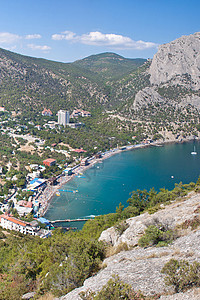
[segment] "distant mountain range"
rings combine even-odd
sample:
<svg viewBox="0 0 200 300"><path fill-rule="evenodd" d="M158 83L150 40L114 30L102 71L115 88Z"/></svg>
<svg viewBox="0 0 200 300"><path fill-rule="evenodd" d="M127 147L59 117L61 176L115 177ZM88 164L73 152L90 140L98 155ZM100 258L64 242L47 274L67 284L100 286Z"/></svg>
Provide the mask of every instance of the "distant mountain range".
<svg viewBox="0 0 200 300"><path fill-rule="evenodd" d="M77 61L73 63L61 63L40 59L20 55L0 48L0 105L5 106L6 109L25 110L30 109L30 104L33 110L37 111L44 107L48 107L54 112L61 108L70 110L76 107L90 108L102 107L102 105L109 106L109 101L111 97L111 89L110 82L106 83L106 79L111 81L115 78L120 78L134 71L146 61L143 59L127 59L113 53L107 53L91 56L82 60Z"/></svg>
<svg viewBox="0 0 200 300"><path fill-rule="evenodd" d="M88 57L81 60L79 60L73 63L73 65L74 65L93 72L99 75L100 77L101 75L104 80L111 80L115 79L115 80L134 71L143 64L145 63L146 59L139 58L135 59L128 59L114 53L101 53L103 54L93 55Z"/></svg>
<svg viewBox="0 0 200 300"><path fill-rule="evenodd" d="M153 60L137 59L128 59L114 53L104 53L90 56L72 63L62 63L23 56L0 48L0 105L9 110L13 110L38 112L45 107L49 108L55 113L59 108L70 110L77 108L81 108L93 111L97 110L110 112L130 120L157 122L167 119L169 123L176 119L180 122L180 110L186 116L192 115L198 118L198 110L200 106L200 32L189 36L184 36L168 44L161 45Z"/></svg>

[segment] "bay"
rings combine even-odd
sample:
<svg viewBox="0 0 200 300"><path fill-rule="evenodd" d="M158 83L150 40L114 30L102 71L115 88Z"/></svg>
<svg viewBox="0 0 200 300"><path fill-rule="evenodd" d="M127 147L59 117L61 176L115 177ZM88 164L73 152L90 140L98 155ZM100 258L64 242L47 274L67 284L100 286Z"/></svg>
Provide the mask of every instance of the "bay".
<svg viewBox="0 0 200 300"><path fill-rule="evenodd" d="M151 147L122 152L102 161L102 163L98 163L84 172L83 176L74 178L69 182L61 187L64 190L78 190L78 193L62 192L60 196L55 196L52 200L45 217L50 220L58 220L82 218L115 212L116 208L120 202L127 207L127 200L130 196L130 192L137 189L145 189L150 190L153 186L157 191L162 187L173 189L175 183L181 182L186 183L197 180L200 174L200 143L195 141L197 155L190 155L193 150L194 143L170 144L159 147ZM83 224L78 222L71 224L68 223L64 226L74 226L81 228Z"/></svg>

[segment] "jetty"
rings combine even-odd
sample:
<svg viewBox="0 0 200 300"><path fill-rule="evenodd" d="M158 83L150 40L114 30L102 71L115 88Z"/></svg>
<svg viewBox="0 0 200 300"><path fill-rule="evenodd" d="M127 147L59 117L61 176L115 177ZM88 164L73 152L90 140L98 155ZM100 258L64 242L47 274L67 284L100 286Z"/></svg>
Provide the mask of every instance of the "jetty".
<svg viewBox="0 0 200 300"><path fill-rule="evenodd" d="M74 222L87 221L91 219L92 218L80 218L76 219L72 219L58 220L50 221L50 223L54 224L54 223L69 222Z"/></svg>
<svg viewBox="0 0 200 300"><path fill-rule="evenodd" d="M77 193L79 191L77 190L68 190L58 189L58 191L62 192L66 192Z"/></svg>

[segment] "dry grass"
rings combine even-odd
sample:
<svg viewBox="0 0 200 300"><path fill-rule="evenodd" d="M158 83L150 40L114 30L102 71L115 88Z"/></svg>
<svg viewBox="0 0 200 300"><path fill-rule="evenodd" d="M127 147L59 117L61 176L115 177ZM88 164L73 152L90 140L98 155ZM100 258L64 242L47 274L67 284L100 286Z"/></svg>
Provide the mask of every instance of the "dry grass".
<svg viewBox="0 0 200 300"><path fill-rule="evenodd" d="M56 298L52 295L54 294L48 293L44 295L39 298L38 300L53 300Z"/></svg>
<svg viewBox="0 0 200 300"><path fill-rule="evenodd" d="M173 256L178 256L182 255L180 249L176 248L178 249L175 249L172 255Z"/></svg>
<svg viewBox="0 0 200 300"><path fill-rule="evenodd" d="M130 250L127 244L128 243L120 243L119 245L115 247L111 246L111 245L107 247L106 252L106 257L109 257L119 253L123 251L127 251Z"/></svg>
<svg viewBox="0 0 200 300"><path fill-rule="evenodd" d="M108 265L104 262L103 262L99 264L99 268L101 269L105 269L107 266Z"/></svg>
<svg viewBox="0 0 200 300"><path fill-rule="evenodd" d="M153 253L146 257L144 258L146 259L155 258L159 258L164 256L168 256L170 253L167 251L163 251L165 252L157 253Z"/></svg>

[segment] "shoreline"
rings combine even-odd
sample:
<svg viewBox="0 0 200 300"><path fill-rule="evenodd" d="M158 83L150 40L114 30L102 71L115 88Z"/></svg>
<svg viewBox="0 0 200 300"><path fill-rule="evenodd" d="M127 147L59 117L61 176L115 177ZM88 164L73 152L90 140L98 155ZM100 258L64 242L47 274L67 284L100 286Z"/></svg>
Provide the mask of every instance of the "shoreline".
<svg viewBox="0 0 200 300"><path fill-rule="evenodd" d="M76 176L81 173L83 173L88 169L92 167L97 163L101 161L109 158L113 156L122 152L145 148L152 146L155 147L161 147L167 144L172 144L188 142L192 142L193 138L190 139L185 139L181 141L176 141L172 140L166 141L157 141L152 143L142 144L131 145L127 145L125 149L119 149L115 148L110 150L103 153L101 158L90 157L92 158L88 159L89 163L89 164L85 166L81 166L80 164L72 168L74 172L73 174L69 176L69 175L60 176L58 179L58 184L55 186L47 186L45 189L37 199L42 207L39 210L40 217L43 217L47 212L51 203L53 197L55 197L55 196L58 191L62 186L70 181Z"/></svg>

